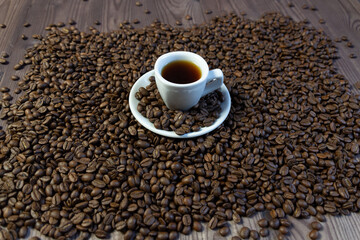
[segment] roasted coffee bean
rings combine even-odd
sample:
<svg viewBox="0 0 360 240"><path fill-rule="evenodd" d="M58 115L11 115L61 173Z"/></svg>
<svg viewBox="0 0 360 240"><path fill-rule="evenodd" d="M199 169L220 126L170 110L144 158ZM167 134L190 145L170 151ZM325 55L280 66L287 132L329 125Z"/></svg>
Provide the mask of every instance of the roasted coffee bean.
<svg viewBox="0 0 360 240"><path fill-rule="evenodd" d="M249 238L250 234L250 229L247 227L242 227L240 230L239 235L242 239L246 239Z"/></svg>
<svg viewBox="0 0 360 240"><path fill-rule="evenodd" d="M318 231L316 230L312 230L311 232L310 230L309 237L309 238L313 240L321 238L320 237L320 235Z"/></svg>
<svg viewBox="0 0 360 240"><path fill-rule="evenodd" d="M211 229L215 229L217 227L218 221L218 219L215 215L214 217L210 219L209 224L209 228Z"/></svg>
<svg viewBox="0 0 360 240"><path fill-rule="evenodd" d="M280 225L280 223L279 219L273 219L269 221L269 226L274 229L279 229Z"/></svg>
<svg viewBox="0 0 360 240"><path fill-rule="evenodd" d="M8 64L8 61L4 58L0 58L0 64L4 64L2 65Z"/></svg>
<svg viewBox="0 0 360 240"><path fill-rule="evenodd" d="M192 223L192 219L190 215L188 214L187 214L183 216L182 219L184 226L190 226Z"/></svg>
<svg viewBox="0 0 360 240"><path fill-rule="evenodd" d="M219 229L219 234L224 237L230 234L230 230L229 227L225 226Z"/></svg>
<svg viewBox="0 0 360 240"><path fill-rule="evenodd" d="M265 237L269 236L269 230L267 228L263 228L259 230L259 234L261 237Z"/></svg>
<svg viewBox="0 0 360 240"><path fill-rule="evenodd" d="M238 224L241 223L242 218L241 217L237 212L234 212L232 216L233 221Z"/></svg>
<svg viewBox="0 0 360 240"><path fill-rule="evenodd" d="M19 230L18 234L20 238L25 238L26 237L28 232L28 228L26 226L22 226Z"/></svg>
<svg viewBox="0 0 360 240"><path fill-rule="evenodd" d="M325 216L323 214L317 213L316 217L318 221L323 222L327 221L326 220Z"/></svg>
<svg viewBox="0 0 360 240"><path fill-rule="evenodd" d="M322 226L320 222L315 221L313 222L312 222L310 226L311 226L312 229L317 230L321 230L322 228Z"/></svg>
<svg viewBox="0 0 360 240"><path fill-rule="evenodd" d="M255 230L251 230L250 233L250 238L255 240L260 238L259 233Z"/></svg>
<svg viewBox="0 0 360 240"><path fill-rule="evenodd" d="M279 228L279 232L284 235L287 235L289 232L288 228L284 226L280 226Z"/></svg>
<svg viewBox="0 0 360 240"><path fill-rule="evenodd" d="M197 232L201 232L203 229L202 224L198 221L194 221L193 224L193 229Z"/></svg>
<svg viewBox="0 0 360 240"><path fill-rule="evenodd" d="M267 220L263 218L263 219L258 220L258 225L262 228L266 228L270 225L269 224Z"/></svg>

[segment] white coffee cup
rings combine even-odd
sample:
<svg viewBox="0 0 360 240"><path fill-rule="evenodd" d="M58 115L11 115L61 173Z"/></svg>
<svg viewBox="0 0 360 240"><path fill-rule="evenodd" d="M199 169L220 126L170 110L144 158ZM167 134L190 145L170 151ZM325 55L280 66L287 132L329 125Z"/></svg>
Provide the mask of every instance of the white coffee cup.
<svg viewBox="0 0 360 240"><path fill-rule="evenodd" d="M188 110L197 104L201 97L221 87L223 83L223 72L219 69L214 69L209 71L209 66L203 58L195 53L183 51L176 51L167 53L159 57L155 63L155 79L158 90L164 102L169 109L176 110ZM181 60L191 62L200 68L201 74L200 79L194 82L182 84L170 82L162 76L162 70L169 63Z"/></svg>

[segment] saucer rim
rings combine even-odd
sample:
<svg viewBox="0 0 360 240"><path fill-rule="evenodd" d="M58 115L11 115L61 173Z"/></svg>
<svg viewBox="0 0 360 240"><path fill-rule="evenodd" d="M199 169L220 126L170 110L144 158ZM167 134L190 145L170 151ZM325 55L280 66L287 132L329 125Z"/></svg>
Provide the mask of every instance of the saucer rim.
<svg viewBox="0 0 360 240"><path fill-rule="evenodd" d="M199 131L187 133L183 135L178 135L173 131L169 131L155 128L153 124L148 119L141 115L141 113L137 111L137 106L139 102L135 97L135 95L138 89L143 86L144 80L147 86L149 82L150 84L149 77L154 76L154 70L151 70L139 77L137 81L133 85L130 91L129 96L129 105L131 112L134 117L142 126L155 133L162 136L181 139L182 138L192 138L201 136L206 134L214 130L224 122L228 115L230 111L231 105L231 99L230 94L224 83L221 85L220 91L225 95L225 101L221 103L223 109L220 114L220 115L211 126L206 127L202 127Z"/></svg>

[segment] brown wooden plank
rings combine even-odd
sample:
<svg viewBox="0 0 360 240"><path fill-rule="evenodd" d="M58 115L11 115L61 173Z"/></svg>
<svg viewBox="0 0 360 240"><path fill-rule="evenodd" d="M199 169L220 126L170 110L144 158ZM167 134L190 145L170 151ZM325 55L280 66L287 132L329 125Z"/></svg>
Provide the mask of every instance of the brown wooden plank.
<svg viewBox="0 0 360 240"><path fill-rule="evenodd" d="M292 17L296 20L309 19L312 26L323 29L332 38L340 37L346 35L355 46L353 49L348 48L342 43L338 43L340 59L336 62L339 72L343 73L350 82L354 83L359 81L360 71L359 63L360 57L360 2L356 0L290 0L224 0L173 0L169 1L149 0L143 0L143 6L137 7L134 0L111 0L98 1L92 0L86 1L76 0L72 1L68 0L1 0L0 5L0 23L5 23L8 27L0 30L0 52L5 51L10 54L9 65L0 65L0 86L10 86L13 90L17 83L8 80L13 73L23 77L25 70L17 71L13 70L14 64L21 59L26 49L37 42L31 39L25 41L20 38L22 33L29 37L33 34L45 34L44 27L51 23L66 22L71 19L76 20L78 29L87 31L89 26L93 26L96 20L100 21L101 25L95 27L102 31L110 31L118 28L119 23L125 20L132 21L139 18L140 23L134 26L141 27L148 25L156 18L164 22L174 25L177 20L182 22L184 28L195 24L201 24L215 16L230 12L240 13L245 12L249 18L256 19L265 12L276 11ZM335 217L328 217L328 221L324 225L324 229L321 233L323 239L359 239L360 233L360 214L352 214L351 216ZM308 224L311 220L302 220L292 219L294 226L288 239L303 239L309 230ZM195 240L200 239L223 239L215 232L206 228L203 232L181 237L181 239ZM255 221L263 215L259 214L252 218L243 220L244 225L258 229ZM318 7L317 11L301 9L303 4ZM243 225L232 225L232 235L236 233ZM121 239L121 234L115 232L112 236L113 239ZM351 53L355 53L359 58L351 59L347 56ZM33 25L27 29L23 27L24 22L29 22ZM276 234L273 230L269 239L276 239ZM38 231L32 231L30 236L39 235ZM185 20L186 15L192 16L192 20ZM212 10L212 14L205 14L205 10ZM321 18L325 20L325 24L318 23ZM144 9L149 9L151 13L145 14ZM291 2L295 5L291 8L287 5Z"/></svg>

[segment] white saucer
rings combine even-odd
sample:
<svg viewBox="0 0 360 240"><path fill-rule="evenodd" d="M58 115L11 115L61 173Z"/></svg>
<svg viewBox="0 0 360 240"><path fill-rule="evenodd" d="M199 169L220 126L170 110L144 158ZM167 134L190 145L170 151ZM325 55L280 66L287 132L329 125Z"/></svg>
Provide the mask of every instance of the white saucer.
<svg viewBox="0 0 360 240"><path fill-rule="evenodd" d="M130 109L132 113L139 123L151 131L160 135L173 138L191 138L200 136L210 132L218 127L226 118L230 111L231 104L231 100L229 92L224 83L220 89L220 90L225 98L224 102L221 103L221 108L222 110L219 117L215 121L212 126L206 127L202 127L199 131L187 133L183 135L177 135L174 131L170 131L158 129L154 127L153 123L151 123L148 119L141 115L137 110L137 106L139 102L135 97L136 93L140 87L145 87L150 84L149 77L154 76L154 69L145 74L140 77L135 83L130 91L129 100Z"/></svg>

